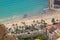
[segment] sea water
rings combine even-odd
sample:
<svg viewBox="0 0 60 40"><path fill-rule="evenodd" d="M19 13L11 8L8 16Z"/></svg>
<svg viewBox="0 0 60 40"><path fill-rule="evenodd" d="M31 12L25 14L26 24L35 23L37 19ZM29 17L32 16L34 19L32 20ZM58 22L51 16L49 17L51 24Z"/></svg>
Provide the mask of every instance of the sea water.
<svg viewBox="0 0 60 40"><path fill-rule="evenodd" d="M12 18L19 17L23 17L25 15L28 16L29 15L30 16L37 15L41 13L42 10L43 12L43 9L48 8L48 1L50 0L0 0L0 19L4 18L8 19L7 18L9 19L9 17L14 17ZM27 14L27 15L26 15L26 14Z"/></svg>

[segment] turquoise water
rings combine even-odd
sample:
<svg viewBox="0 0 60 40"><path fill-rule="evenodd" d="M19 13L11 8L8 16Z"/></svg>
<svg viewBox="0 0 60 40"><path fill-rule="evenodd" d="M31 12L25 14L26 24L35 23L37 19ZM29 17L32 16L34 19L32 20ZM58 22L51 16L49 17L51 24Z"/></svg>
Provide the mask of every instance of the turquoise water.
<svg viewBox="0 0 60 40"><path fill-rule="evenodd" d="M19 15L21 17L25 14L34 15L39 14L43 9L48 7L48 0L0 0L0 18L4 18L9 17L16 15Z"/></svg>

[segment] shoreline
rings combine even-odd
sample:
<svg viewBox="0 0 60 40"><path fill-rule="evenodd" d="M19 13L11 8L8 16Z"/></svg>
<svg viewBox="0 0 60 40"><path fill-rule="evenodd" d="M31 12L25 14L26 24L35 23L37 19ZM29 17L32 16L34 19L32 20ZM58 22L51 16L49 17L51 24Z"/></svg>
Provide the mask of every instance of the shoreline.
<svg viewBox="0 0 60 40"><path fill-rule="evenodd" d="M2 23L5 24L8 28L9 25L16 24L23 26L24 25L20 22L24 22L28 25L30 25L34 22L32 22L33 20L37 21L37 19L40 23L41 19L45 20L46 23L51 24L53 24L51 22L52 18L59 19L60 21L60 12L56 11L52 11L50 12L36 16L31 16L33 17L19 19L9 21ZM58 14L57 15L57 13L58 13Z"/></svg>

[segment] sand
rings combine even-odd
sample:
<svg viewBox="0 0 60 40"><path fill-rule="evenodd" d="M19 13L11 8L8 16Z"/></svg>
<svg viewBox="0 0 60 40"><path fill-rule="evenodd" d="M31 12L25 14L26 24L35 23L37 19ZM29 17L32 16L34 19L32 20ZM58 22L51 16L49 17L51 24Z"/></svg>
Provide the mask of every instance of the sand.
<svg viewBox="0 0 60 40"><path fill-rule="evenodd" d="M20 22L25 22L27 26L28 25L31 25L33 22L33 20L38 21L36 20L41 21L41 19L45 20L46 23L51 24L53 24L51 22L52 18L55 18L57 20L58 18L60 22L60 12L58 11L53 10L51 11L37 16L35 16L28 18L18 19L5 22L2 24L5 24L6 27L12 27L12 24L18 24L18 26L22 26L24 25Z"/></svg>

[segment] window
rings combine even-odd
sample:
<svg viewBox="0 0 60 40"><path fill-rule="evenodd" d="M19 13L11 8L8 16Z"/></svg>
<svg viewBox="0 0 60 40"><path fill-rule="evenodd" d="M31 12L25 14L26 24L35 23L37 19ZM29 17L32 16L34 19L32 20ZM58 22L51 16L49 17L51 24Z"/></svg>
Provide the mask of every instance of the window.
<svg viewBox="0 0 60 40"><path fill-rule="evenodd" d="M60 7L60 0L54 0L54 8L59 9Z"/></svg>

